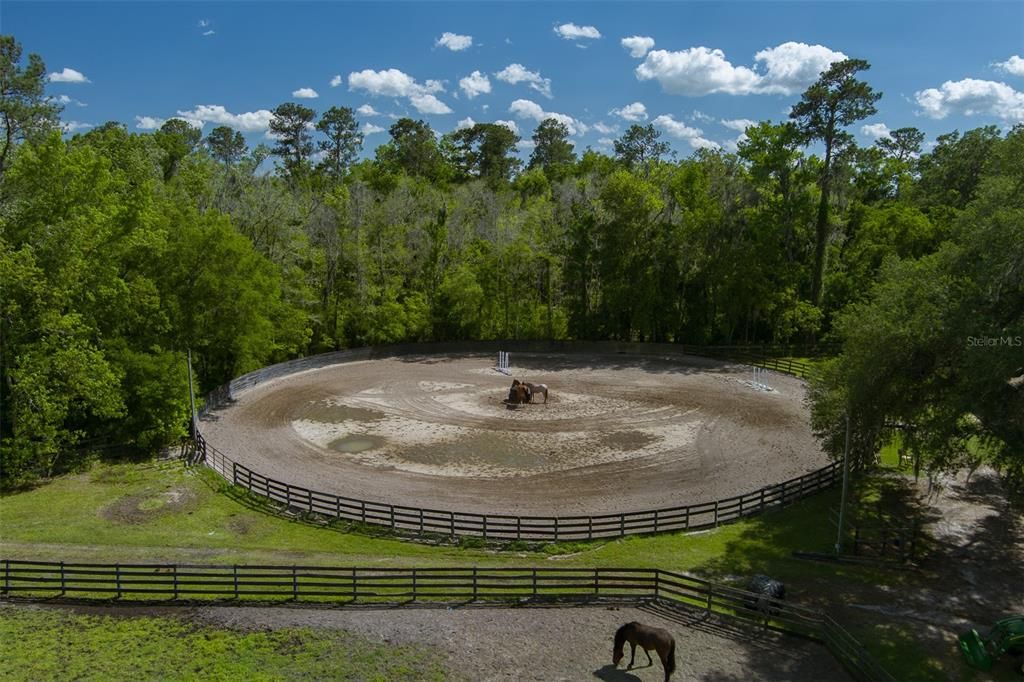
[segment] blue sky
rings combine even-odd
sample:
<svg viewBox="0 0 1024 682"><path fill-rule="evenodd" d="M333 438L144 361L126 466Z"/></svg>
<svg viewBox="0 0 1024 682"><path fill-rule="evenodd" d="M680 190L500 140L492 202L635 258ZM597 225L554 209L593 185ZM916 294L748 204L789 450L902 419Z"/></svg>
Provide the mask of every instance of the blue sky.
<svg viewBox="0 0 1024 682"><path fill-rule="evenodd" d="M139 132L175 116L203 125L205 133L221 123L243 130L251 146L264 141L269 110L286 101L298 101L321 112L332 106L352 106L366 131L366 153L387 140L386 130L397 116L421 117L442 134L470 121L506 121L520 132L528 155L530 137L539 120L554 113L570 126L578 151L590 146L604 151L632 123L654 123L682 157L705 145L733 148L745 121L781 120L822 67L842 55L866 59L873 68L861 76L882 93L878 114L850 129L864 145L888 129L915 125L929 136L991 124L1006 128L1024 119L1024 2L743 2L571 3L427 2L293 3L21 2L5 0L0 5L0 32L14 35L26 51L41 54L51 75L46 92L65 103L64 122L76 131L114 119Z"/></svg>

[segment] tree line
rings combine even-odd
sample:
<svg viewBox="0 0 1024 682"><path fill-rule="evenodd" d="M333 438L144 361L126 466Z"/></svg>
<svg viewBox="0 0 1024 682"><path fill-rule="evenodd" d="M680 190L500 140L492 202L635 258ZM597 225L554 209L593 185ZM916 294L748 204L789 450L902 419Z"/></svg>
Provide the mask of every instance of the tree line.
<svg viewBox="0 0 1024 682"><path fill-rule="evenodd" d="M23 61L18 41L3 35L0 39L0 104L5 135L0 140L0 331L2 337L0 437L3 485L11 486L75 465L98 442L152 449L182 436L189 414L185 352L191 348L200 393L271 361L347 347L405 341L508 338L609 339L697 344L841 341L843 350L813 389L814 426L831 452L840 451L843 414L853 415L857 456L867 460L897 430L930 468L949 467L979 454L1020 475L1024 422L1021 347L969 345L968 338L1011 338L1023 333L1021 190L1024 130L989 127L941 136L925 151L921 131L902 127L868 148L857 145L849 128L874 113L879 94L860 78L870 65L853 59L835 63L795 102L788 120L752 124L734 152L704 149L677 160L653 125L632 125L614 144L614 154L574 149L566 124L550 118L536 126L528 161L516 157L519 133L500 123L480 123L439 136L423 120L397 119L371 158L359 159L364 141L352 109L334 106L321 114L293 102L275 108L269 128L274 145L248 148L242 134L223 125L204 132L176 118L152 133L132 133L115 121L65 139L60 132L60 107L44 94L45 68L36 54Z"/></svg>

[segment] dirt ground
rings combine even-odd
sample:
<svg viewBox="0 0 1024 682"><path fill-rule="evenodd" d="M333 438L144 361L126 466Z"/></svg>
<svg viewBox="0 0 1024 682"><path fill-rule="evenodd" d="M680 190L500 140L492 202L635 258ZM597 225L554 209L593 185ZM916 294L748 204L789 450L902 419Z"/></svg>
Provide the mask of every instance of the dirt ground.
<svg viewBox="0 0 1024 682"><path fill-rule="evenodd" d="M231 458L267 476L297 485L351 497L455 511L547 515L598 514L698 503L744 493L806 473L827 463L809 429L802 382L786 375L770 374L771 391L754 388L750 368L695 358L691 360L603 356L513 354L512 377L550 386L549 403L511 407L504 403L511 379L493 370L491 356L408 357L341 364L273 380L236 395L236 403L208 415L201 428L208 441Z"/></svg>
<svg viewBox="0 0 1024 682"><path fill-rule="evenodd" d="M450 679L483 682L533 680L545 682L599 680L611 682L663 681L663 670L656 653L650 666L641 650L636 653L635 667L629 670L629 646L617 669L611 665L613 635L619 626L632 620L669 630L676 642L676 669L672 682L775 682L802 680L849 682L850 678L822 644L751 628L741 628L658 606L581 605L577 606L506 608L492 606L316 609L304 607L243 607L19 606L10 608L72 608L77 612L97 615L182 617L203 625L240 630L268 630L284 628L317 628L343 630L385 644L418 644L438 651L445 657Z"/></svg>

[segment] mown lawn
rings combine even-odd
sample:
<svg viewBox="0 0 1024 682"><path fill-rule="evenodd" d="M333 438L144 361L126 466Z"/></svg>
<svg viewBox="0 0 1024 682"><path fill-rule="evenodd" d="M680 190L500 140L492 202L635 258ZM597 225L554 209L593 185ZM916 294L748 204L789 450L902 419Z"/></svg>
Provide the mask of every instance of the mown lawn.
<svg viewBox="0 0 1024 682"><path fill-rule="evenodd" d="M432 545L393 538L372 529L361 532L282 517L256 499L228 485L207 469L186 467L176 460L141 464L96 464L88 472L65 476L32 490L0 497L0 557L18 559L112 562L366 566L500 566L659 567L741 585L754 573L764 573L785 581L789 598L829 610L836 604L857 602L880 585L896 590L918 588L913 572L802 560L792 557L792 550L830 552L836 537L827 513L838 504L839 489L824 492L789 508L703 532L498 549L473 543ZM918 646L912 624L885 622L861 612L848 611L839 618L850 625L870 651L902 680L945 679L937 671L952 664L949 655L937 659ZM274 647L265 639L259 647Z"/></svg>
<svg viewBox="0 0 1024 682"><path fill-rule="evenodd" d="M389 682L393 680L442 681L454 679L445 669L442 655L425 647L382 645L343 631L300 629L249 632L198 625L176 617L84 615L61 609L0 607L0 640L3 644L4 679L31 680L298 680L327 679Z"/></svg>

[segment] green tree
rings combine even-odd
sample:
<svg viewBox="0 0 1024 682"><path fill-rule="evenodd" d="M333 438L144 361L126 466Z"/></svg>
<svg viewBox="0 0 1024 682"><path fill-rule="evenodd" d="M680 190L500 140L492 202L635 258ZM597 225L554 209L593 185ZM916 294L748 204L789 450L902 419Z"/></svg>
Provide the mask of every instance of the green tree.
<svg viewBox="0 0 1024 682"><path fill-rule="evenodd" d="M880 137L875 144L888 156L902 162L908 162L920 153L925 134L916 128L912 127L903 127L890 132L888 136Z"/></svg>
<svg viewBox="0 0 1024 682"><path fill-rule="evenodd" d="M511 155L519 138L511 129L504 125L491 123L477 123L471 127L456 131L445 137L450 141L457 172L463 175L482 179L492 188L507 184L521 162Z"/></svg>
<svg viewBox="0 0 1024 682"><path fill-rule="evenodd" d="M57 127L61 107L44 95L46 78L44 61L38 54L29 54L27 66L21 67L22 48L12 35L0 35L0 120L3 128L0 134L0 180L9 165L11 153L15 146L26 139L39 136Z"/></svg>
<svg viewBox="0 0 1024 682"><path fill-rule="evenodd" d="M273 154L281 157L287 175L293 179L304 174L308 169L310 157L313 151L312 137L309 128L316 115L314 110L295 103L289 102L280 105L273 111L268 130L275 136L277 142L272 149Z"/></svg>
<svg viewBox="0 0 1024 682"><path fill-rule="evenodd" d="M363 135L360 131L352 109L348 107L332 107L321 115L320 121L316 125L317 130L325 135L326 139L319 142L319 149L326 153L321 165L333 178L341 178L357 157L362 147Z"/></svg>
<svg viewBox="0 0 1024 682"><path fill-rule="evenodd" d="M403 172L411 176L435 180L440 179L443 175L441 154L433 131L426 122L403 118L395 122L389 129L391 140L387 143L378 147L376 153L378 162L391 172Z"/></svg>
<svg viewBox="0 0 1024 682"><path fill-rule="evenodd" d="M169 181L176 173L180 163L186 156L194 151L201 139L201 131L182 119L170 119L164 123L155 134L156 141L165 154L162 162L164 182Z"/></svg>
<svg viewBox="0 0 1024 682"><path fill-rule="evenodd" d="M565 124L553 118L547 118L537 126L533 135L534 148L527 166L528 170L540 168L551 181L557 181L569 175L576 162L576 158L572 144L569 140L569 130Z"/></svg>
<svg viewBox="0 0 1024 682"><path fill-rule="evenodd" d="M651 164L655 163L670 150L670 145L666 142L658 142L661 132L651 124L644 125L632 124L621 137L613 142L616 159L630 169L642 169L645 174L649 173Z"/></svg>
<svg viewBox="0 0 1024 682"><path fill-rule="evenodd" d="M875 104L882 95L874 92L868 84L855 78L856 73L871 68L866 60L848 59L832 64L803 94L800 101L792 109L790 114L807 144L818 140L824 145L825 155L819 178L820 196L815 227L815 241L814 262L812 273L811 300L814 305L821 305L829 232L829 208L838 156L854 143L853 138L844 128L877 112Z"/></svg>
<svg viewBox="0 0 1024 682"><path fill-rule="evenodd" d="M213 129L205 139L205 143L212 157L226 166L232 166L238 163L247 152L247 147L243 134L226 126L218 126Z"/></svg>

